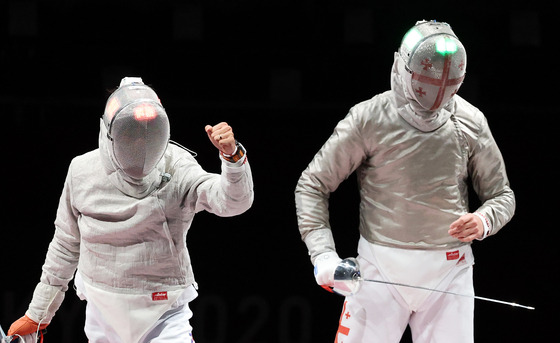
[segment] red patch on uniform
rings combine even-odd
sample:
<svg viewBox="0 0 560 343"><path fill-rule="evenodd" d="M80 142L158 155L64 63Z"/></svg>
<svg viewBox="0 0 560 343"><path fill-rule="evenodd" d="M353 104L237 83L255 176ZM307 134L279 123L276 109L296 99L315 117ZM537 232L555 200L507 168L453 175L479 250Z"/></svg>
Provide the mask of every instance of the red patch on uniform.
<svg viewBox="0 0 560 343"><path fill-rule="evenodd" d="M455 250L457 251L447 252L446 251L446 256L448 261L450 260L454 260L459 259L459 250Z"/></svg>
<svg viewBox="0 0 560 343"><path fill-rule="evenodd" d="M168 300L167 292L156 292L152 293L152 300L155 301Z"/></svg>

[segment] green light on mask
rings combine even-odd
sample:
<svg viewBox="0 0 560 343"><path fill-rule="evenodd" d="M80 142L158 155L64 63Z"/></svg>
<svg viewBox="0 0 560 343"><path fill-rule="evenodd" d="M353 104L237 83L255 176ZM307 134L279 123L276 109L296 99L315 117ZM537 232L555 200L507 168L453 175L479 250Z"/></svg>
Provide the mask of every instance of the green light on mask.
<svg viewBox="0 0 560 343"><path fill-rule="evenodd" d="M403 40L403 44L411 51L422 38L422 34L415 28L414 28L410 30L409 30L405 36Z"/></svg>
<svg viewBox="0 0 560 343"><path fill-rule="evenodd" d="M447 37L441 37L436 43L436 51L441 54L443 55L452 54L456 52L457 52L458 48L457 44L451 39Z"/></svg>

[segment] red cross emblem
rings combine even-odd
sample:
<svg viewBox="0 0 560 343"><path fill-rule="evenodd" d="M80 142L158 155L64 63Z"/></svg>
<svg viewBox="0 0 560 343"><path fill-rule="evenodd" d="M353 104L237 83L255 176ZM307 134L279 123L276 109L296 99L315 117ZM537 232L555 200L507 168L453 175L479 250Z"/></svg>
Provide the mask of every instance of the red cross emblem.
<svg viewBox="0 0 560 343"><path fill-rule="evenodd" d="M423 70L427 70L432 67L432 63L430 63L430 61L427 57L425 60L421 61L421 63L424 67L423 66Z"/></svg>
<svg viewBox="0 0 560 343"><path fill-rule="evenodd" d="M419 97L423 97L421 96L426 95L426 92L421 88L423 87L420 87L414 91L417 92Z"/></svg>
<svg viewBox="0 0 560 343"><path fill-rule="evenodd" d="M349 312L345 313L346 311L346 307L347 301L345 301L343 307L343 309L339 323L339 327L335 337L335 343L339 342L339 334L341 335L348 336L350 332L350 328L343 325L342 324L343 317L348 316L348 317L345 318L348 319L350 315L349 314Z"/></svg>
<svg viewBox="0 0 560 343"><path fill-rule="evenodd" d="M446 55L443 68L442 75L441 79L435 78L428 76L423 75L413 72L412 75L412 79L426 84L439 87L438 93L435 101L430 110L434 110L438 108L441 104L444 98L445 92L447 87L451 87L456 86L461 84L464 78L464 75L460 77L453 79L449 79L450 70L451 66L451 55ZM420 97L427 94L420 86L416 91ZM420 63L426 67L425 60ZM455 92L458 90L456 88Z"/></svg>

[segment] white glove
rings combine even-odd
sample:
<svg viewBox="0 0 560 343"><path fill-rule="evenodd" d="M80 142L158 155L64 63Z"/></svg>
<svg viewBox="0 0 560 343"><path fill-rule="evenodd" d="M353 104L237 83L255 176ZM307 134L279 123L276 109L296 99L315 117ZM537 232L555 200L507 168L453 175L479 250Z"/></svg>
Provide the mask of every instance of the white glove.
<svg viewBox="0 0 560 343"><path fill-rule="evenodd" d="M340 263L341 259L336 252L327 252L321 254L316 257L314 267L315 278L317 283L324 288L327 287L334 287L334 274L335 270L339 263Z"/></svg>

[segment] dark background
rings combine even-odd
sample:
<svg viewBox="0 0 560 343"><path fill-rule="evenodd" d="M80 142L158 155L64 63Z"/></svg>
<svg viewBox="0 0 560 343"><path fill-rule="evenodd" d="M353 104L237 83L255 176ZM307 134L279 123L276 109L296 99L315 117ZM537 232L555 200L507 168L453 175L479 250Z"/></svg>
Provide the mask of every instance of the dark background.
<svg viewBox="0 0 560 343"><path fill-rule="evenodd" d="M220 171L217 153L206 137L204 125L227 121L247 149L255 181L255 203L247 213L234 218L219 218L203 212L196 217L187 241L199 286L199 297L191 304L194 314L192 321L196 342L333 342L343 299L322 290L315 284L311 265L297 229L293 192L299 175L351 106L387 89L393 56L404 33L419 19L435 19L450 23L468 51L467 76L459 94L483 110L504 156L518 204L515 217L498 235L472 245L476 256L475 285L478 295L537 307L532 311L476 300L475 337L477 342L543 342L554 330L557 320L558 226L555 213L558 190L557 176L558 71L556 14L536 1L493 3L489 1L258 1L254 0L154 1L12 0L0 3L0 113L2 121L2 180L4 184L0 246L0 322L5 330L26 311L54 229L52 225L70 158L96 148L100 117L109 91L117 86L122 76L140 76L157 91L171 119L172 138L197 152L200 164L209 171ZM355 177L351 177L331 197L331 220L340 256L356 256L357 228L357 198ZM82 330L84 306L71 289L49 328L47 342L87 342Z"/></svg>

